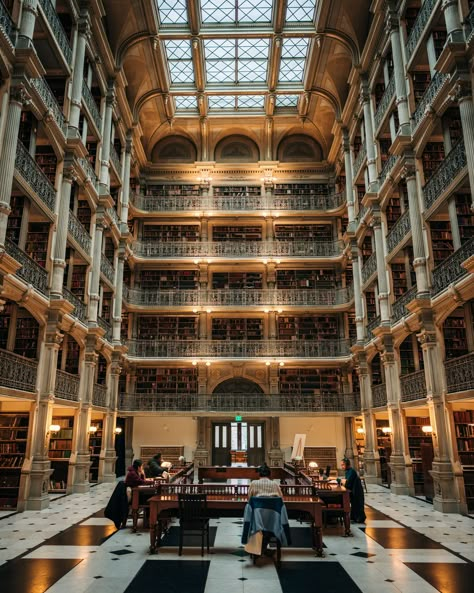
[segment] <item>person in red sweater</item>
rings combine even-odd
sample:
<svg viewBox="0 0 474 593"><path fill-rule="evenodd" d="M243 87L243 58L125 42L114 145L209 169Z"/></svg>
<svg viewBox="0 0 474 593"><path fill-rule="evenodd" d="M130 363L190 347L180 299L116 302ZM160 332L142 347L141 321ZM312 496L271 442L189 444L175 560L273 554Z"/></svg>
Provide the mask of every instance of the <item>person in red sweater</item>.
<svg viewBox="0 0 474 593"><path fill-rule="evenodd" d="M140 459L136 459L133 463L128 469L128 472L125 479L125 485L132 488L138 486L142 485L146 483L145 475L143 471L142 465L142 461Z"/></svg>

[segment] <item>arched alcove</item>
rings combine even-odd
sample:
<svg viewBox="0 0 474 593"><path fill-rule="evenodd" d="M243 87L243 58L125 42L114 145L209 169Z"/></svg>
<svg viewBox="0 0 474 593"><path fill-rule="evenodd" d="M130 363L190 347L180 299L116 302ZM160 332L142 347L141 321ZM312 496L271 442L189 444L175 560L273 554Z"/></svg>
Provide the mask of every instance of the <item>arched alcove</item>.
<svg viewBox="0 0 474 593"><path fill-rule="evenodd" d="M255 162L259 160L260 156L260 152L258 146L248 137L241 135L232 135L222 139L216 146L215 151L215 160L218 162Z"/></svg>
<svg viewBox="0 0 474 593"><path fill-rule="evenodd" d="M175 163L189 163L197 160L197 151L195 145L188 139L183 136L172 135L164 138L158 141L153 148L151 155L151 161L156 164L168 162Z"/></svg>
<svg viewBox="0 0 474 593"><path fill-rule="evenodd" d="M311 137L304 134L293 134L283 139L278 146L278 160L282 162L319 162L323 160L323 152L319 143Z"/></svg>
<svg viewBox="0 0 474 593"><path fill-rule="evenodd" d="M233 378L225 380L216 386L212 394L262 394L264 393L261 387L256 383L248 379L242 378Z"/></svg>

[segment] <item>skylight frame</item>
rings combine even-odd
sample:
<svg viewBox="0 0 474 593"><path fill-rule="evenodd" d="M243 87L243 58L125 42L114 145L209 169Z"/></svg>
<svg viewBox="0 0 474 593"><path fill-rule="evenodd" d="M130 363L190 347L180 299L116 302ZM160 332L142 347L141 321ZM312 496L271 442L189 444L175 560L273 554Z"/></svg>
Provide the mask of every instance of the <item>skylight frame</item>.
<svg viewBox="0 0 474 593"><path fill-rule="evenodd" d="M166 54L170 75L171 85L195 83L195 74L193 64L191 42L189 39L169 39L164 41L165 45Z"/></svg>
<svg viewBox="0 0 474 593"><path fill-rule="evenodd" d="M186 0L156 0L159 16L160 24L168 26L178 25L180 26L185 25L189 25L187 8L187 4Z"/></svg>
<svg viewBox="0 0 474 593"><path fill-rule="evenodd" d="M304 23L310 23L314 21L317 5L318 7L319 0L287 0L287 6L285 19L285 23L291 24Z"/></svg>
<svg viewBox="0 0 474 593"><path fill-rule="evenodd" d="M204 26L231 24L237 25L242 24L271 24L273 16L273 0L259 0L256 7L256 0L201 0L200 4L201 8L201 21Z"/></svg>
<svg viewBox="0 0 474 593"><path fill-rule="evenodd" d="M305 66L309 49L309 37L288 37L283 40L279 76L279 83L302 83L304 76Z"/></svg>
<svg viewBox="0 0 474 593"><path fill-rule="evenodd" d="M247 38L210 38L204 40L204 49L207 83L212 84L217 84L266 83L268 75L268 66L270 50L270 40L266 38Z"/></svg>

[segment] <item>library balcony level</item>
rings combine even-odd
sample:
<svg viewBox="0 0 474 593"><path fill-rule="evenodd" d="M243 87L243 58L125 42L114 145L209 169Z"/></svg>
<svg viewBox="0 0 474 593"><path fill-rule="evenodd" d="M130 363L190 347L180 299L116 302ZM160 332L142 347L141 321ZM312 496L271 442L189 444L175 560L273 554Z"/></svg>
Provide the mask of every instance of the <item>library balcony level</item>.
<svg viewBox="0 0 474 593"><path fill-rule="evenodd" d="M36 389L37 372L38 368L38 362L8 351L0 349L0 385L10 389L35 393Z"/></svg>
<svg viewBox="0 0 474 593"><path fill-rule="evenodd" d="M56 191L54 187L48 178L43 172L21 141L18 141L17 145L15 163L15 174L20 184L25 183L30 189L31 194L36 200L38 204L49 218L52 218L55 209Z"/></svg>
<svg viewBox="0 0 474 593"><path fill-rule="evenodd" d="M458 183L460 179L467 171L467 159L465 150L464 141L460 140L453 149L449 152L428 181L423 188L423 192L425 207L427 211L431 210L433 206L438 204L439 198L444 197L449 189L455 187Z"/></svg>
<svg viewBox="0 0 474 593"><path fill-rule="evenodd" d="M72 57L73 53L66 34L54 6L50 0L39 0L38 5L46 20L47 25L51 31L52 35L55 40L60 52L64 59L68 69L72 63Z"/></svg>
<svg viewBox="0 0 474 593"><path fill-rule="evenodd" d="M437 11L438 5L441 5L441 0L426 0L422 3L421 7L406 43L406 59L409 65L414 56L428 30L428 24L432 19Z"/></svg>

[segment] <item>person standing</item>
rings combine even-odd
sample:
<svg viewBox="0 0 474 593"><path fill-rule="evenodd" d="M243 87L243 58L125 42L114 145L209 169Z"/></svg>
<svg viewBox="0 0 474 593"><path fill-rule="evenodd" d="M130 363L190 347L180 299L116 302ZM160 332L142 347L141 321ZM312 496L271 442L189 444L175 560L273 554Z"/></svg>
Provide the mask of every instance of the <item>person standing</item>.
<svg viewBox="0 0 474 593"><path fill-rule="evenodd" d="M365 523L366 517L364 507L365 501L363 488L361 480L355 469L351 465L349 458L343 458L341 466L345 471L345 488L350 491L351 517L351 521L358 523Z"/></svg>

